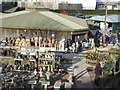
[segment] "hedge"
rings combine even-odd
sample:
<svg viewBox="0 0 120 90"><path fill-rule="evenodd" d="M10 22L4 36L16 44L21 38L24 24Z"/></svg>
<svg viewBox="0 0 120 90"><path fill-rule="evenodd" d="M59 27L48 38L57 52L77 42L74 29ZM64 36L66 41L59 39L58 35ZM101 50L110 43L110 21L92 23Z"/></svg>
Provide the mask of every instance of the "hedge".
<svg viewBox="0 0 120 90"><path fill-rule="evenodd" d="M79 10L65 9L57 9L55 10L51 9L50 11L56 12L60 13L58 12L67 11L69 13L73 13L78 11L84 14L105 14L105 10ZM108 10L108 14L120 14L120 11L118 10Z"/></svg>

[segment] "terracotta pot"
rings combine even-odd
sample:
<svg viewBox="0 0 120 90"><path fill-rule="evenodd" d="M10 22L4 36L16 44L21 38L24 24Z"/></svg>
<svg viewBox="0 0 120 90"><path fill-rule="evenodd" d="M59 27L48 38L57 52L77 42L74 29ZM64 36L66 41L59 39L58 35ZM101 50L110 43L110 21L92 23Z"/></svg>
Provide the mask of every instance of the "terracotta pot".
<svg viewBox="0 0 120 90"><path fill-rule="evenodd" d="M30 42L28 45L27 43L27 46L31 46Z"/></svg>
<svg viewBox="0 0 120 90"><path fill-rule="evenodd" d="M20 42L16 41L15 40L15 44L18 44Z"/></svg>
<svg viewBox="0 0 120 90"><path fill-rule="evenodd" d="M43 47L46 47L46 44L44 42Z"/></svg>
<svg viewBox="0 0 120 90"><path fill-rule="evenodd" d="M18 37L16 40L17 41L21 41Z"/></svg>
<svg viewBox="0 0 120 90"><path fill-rule="evenodd" d="M26 42L24 42L23 41L22 46L26 46Z"/></svg>
<svg viewBox="0 0 120 90"><path fill-rule="evenodd" d="M25 42L27 40L23 39L22 38L21 42Z"/></svg>
<svg viewBox="0 0 120 90"><path fill-rule="evenodd" d="M99 60L102 61L104 58L101 56L99 56Z"/></svg>
<svg viewBox="0 0 120 90"><path fill-rule="evenodd" d="M49 47L52 47L52 44L50 43L48 43Z"/></svg>
<svg viewBox="0 0 120 90"><path fill-rule="evenodd" d="M41 47L44 47L44 44L42 42Z"/></svg>
<svg viewBox="0 0 120 90"><path fill-rule="evenodd" d="M30 39L26 39L26 42L30 42Z"/></svg>
<svg viewBox="0 0 120 90"><path fill-rule="evenodd" d="M55 43L51 45L53 46L51 47L55 47Z"/></svg>
<svg viewBox="0 0 120 90"><path fill-rule="evenodd" d="M18 42L16 45L15 43L15 46L19 46Z"/></svg>
<svg viewBox="0 0 120 90"><path fill-rule="evenodd" d="M52 39L52 44L56 43L55 42L55 39Z"/></svg>

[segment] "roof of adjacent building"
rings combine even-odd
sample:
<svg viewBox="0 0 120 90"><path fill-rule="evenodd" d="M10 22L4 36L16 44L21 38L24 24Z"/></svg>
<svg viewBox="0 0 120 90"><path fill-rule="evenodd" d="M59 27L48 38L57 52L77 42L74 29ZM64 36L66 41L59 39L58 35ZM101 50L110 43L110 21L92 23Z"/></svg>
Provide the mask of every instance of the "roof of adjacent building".
<svg viewBox="0 0 120 90"><path fill-rule="evenodd" d="M0 11L0 15L4 14L5 13L1 13Z"/></svg>
<svg viewBox="0 0 120 90"><path fill-rule="evenodd" d="M24 10L26 11L22 11L9 14L1 15L0 16L0 22L2 22L2 26L0 26L0 27L5 28L10 28L27 29L31 29L46 30L67 31L84 31L89 29L87 24L86 20L70 16L64 15L58 13L47 11L42 11Z"/></svg>
<svg viewBox="0 0 120 90"><path fill-rule="evenodd" d="M107 17L106 21L110 23L116 23L120 22L120 14L115 14L111 15L107 15ZM96 15L98 16L94 16L90 18L90 20L99 21L105 21L105 16L104 15L102 16Z"/></svg>
<svg viewBox="0 0 120 90"><path fill-rule="evenodd" d="M6 10L3 12L10 13L11 13L16 11L18 7L13 7L13 8Z"/></svg>

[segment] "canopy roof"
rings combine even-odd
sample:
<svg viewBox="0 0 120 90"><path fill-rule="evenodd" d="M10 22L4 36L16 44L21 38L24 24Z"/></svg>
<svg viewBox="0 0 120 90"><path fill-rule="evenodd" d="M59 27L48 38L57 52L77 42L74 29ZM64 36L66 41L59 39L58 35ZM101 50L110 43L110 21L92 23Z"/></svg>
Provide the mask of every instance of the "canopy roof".
<svg viewBox="0 0 120 90"><path fill-rule="evenodd" d="M106 21L110 23L116 23L120 22L120 14L115 14L111 15L107 15L107 17ZM105 16L104 15L102 16L96 15L98 16L94 16L89 19L91 20L100 21L104 21L105 20Z"/></svg>
<svg viewBox="0 0 120 90"><path fill-rule="evenodd" d="M46 11L28 10L24 10L26 11L14 12L16 13L6 14L0 15L0 22L2 22L1 28L8 28L25 29L30 29L47 30L64 31L84 31L89 29L87 24L86 20L70 16L59 14L54 12Z"/></svg>

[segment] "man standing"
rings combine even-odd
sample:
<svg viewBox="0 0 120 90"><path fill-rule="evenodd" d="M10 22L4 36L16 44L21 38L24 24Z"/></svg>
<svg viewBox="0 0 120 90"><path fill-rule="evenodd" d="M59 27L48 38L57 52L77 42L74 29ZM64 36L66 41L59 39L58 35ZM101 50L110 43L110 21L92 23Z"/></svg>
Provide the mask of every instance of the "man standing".
<svg viewBox="0 0 120 90"><path fill-rule="evenodd" d="M101 75L102 77L102 69L103 61L102 63L103 58L101 57L99 57L99 61L100 60L96 65L95 70L95 84L98 85L99 85L100 77Z"/></svg>

